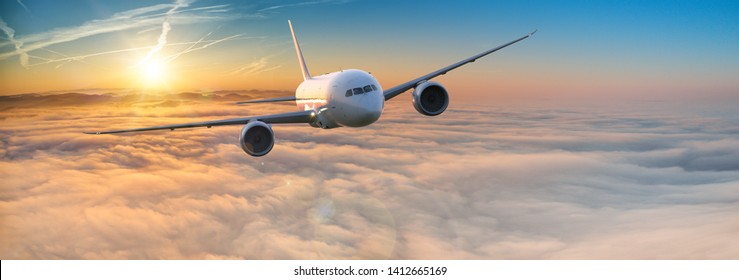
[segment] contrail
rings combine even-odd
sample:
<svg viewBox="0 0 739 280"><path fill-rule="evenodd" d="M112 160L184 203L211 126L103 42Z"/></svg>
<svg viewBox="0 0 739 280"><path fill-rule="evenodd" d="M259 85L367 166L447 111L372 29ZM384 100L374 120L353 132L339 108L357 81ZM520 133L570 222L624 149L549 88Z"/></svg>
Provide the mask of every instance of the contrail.
<svg viewBox="0 0 739 280"><path fill-rule="evenodd" d="M30 11L27 7L21 0L17 0L18 4L20 4L29 15L33 16Z"/></svg>
<svg viewBox="0 0 739 280"><path fill-rule="evenodd" d="M137 51L151 48L149 47L134 47L136 48L131 48L107 51L89 54L80 55L74 56L67 56L63 54L46 49L45 50L64 56L64 58L54 59L49 59L35 56L33 57L40 59L45 61L28 65L30 67L47 64L55 63L59 62L64 63L72 61L77 61L84 62L83 60L90 57L119 53ZM188 52L194 51L214 44L230 40L239 39L246 39L259 38L257 37L246 37L236 38L241 35L234 35L226 38L215 40L200 40L193 42L185 42L173 43L167 44L167 46L186 45L191 45L195 43L199 43L203 42L208 44L202 47L195 49L190 49ZM182 52L177 55L183 54Z"/></svg>
<svg viewBox="0 0 739 280"><path fill-rule="evenodd" d="M19 55L20 63L24 68L28 68L28 64L29 58L28 54L22 50L23 42L19 41L14 38L16 32L12 28L8 26L6 22L0 18L0 27L6 35L11 43L15 46L15 48Z"/></svg>
<svg viewBox="0 0 739 280"><path fill-rule="evenodd" d="M149 52L136 66L144 64L147 62L167 44L167 36L171 28L169 21L170 17L174 14L177 9L182 7L186 7L195 0L177 0L172 8L166 12L164 21L162 24L162 31L158 39L158 44L153 47Z"/></svg>
<svg viewBox="0 0 739 280"><path fill-rule="evenodd" d="M212 31L202 37L197 41L193 43L184 50L179 53L169 56L167 62L173 61L174 60L180 56L180 55L185 53L191 50L195 46L211 35L213 33Z"/></svg>
<svg viewBox="0 0 739 280"><path fill-rule="evenodd" d="M0 48L11 45L16 45L15 50L0 52L0 61L15 55L20 55L22 66L24 61L29 62L26 53L53 45L74 41L79 39L96 35L152 26L161 25L161 17L167 13L155 13L162 10L167 11L174 7L170 4L158 4L150 6L119 12L106 19L92 20L78 26L63 28L58 28L44 32L26 35L6 41L2 40L0 44ZM221 20L232 19L236 16L223 14L223 5L201 7L193 9L181 9L176 11L177 14L188 13L178 17L172 17L168 22L174 20L187 24L209 20ZM7 24L3 23L3 32L8 35L9 30Z"/></svg>
<svg viewBox="0 0 739 280"><path fill-rule="evenodd" d="M274 66L268 68L269 60L272 56L266 56L261 58L257 61L253 61L253 62L240 68L229 73L229 75L235 75L240 74L245 76L252 75L277 69L283 66L281 65Z"/></svg>
<svg viewBox="0 0 739 280"><path fill-rule="evenodd" d="M40 50L43 50L55 54L56 54L61 56L65 58L59 61L61 62L53 68L58 69L64 65L73 61L77 61L78 62L83 63L108 70L114 70L112 68L94 64L84 60L83 57L71 57L65 54L49 49L44 48ZM46 58L32 55L30 57L46 61L45 63L32 64L28 67L32 67L39 64L51 63L56 62L51 59Z"/></svg>
<svg viewBox="0 0 739 280"><path fill-rule="evenodd" d="M309 1L289 4L277 5L272 6L258 10L260 12L279 9L291 7L303 6L321 4L342 4L347 3L352 1L354 0L316 0L314 1Z"/></svg>
<svg viewBox="0 0 739 280"><path fill-rule="evenodd" d="M195 48L191 48L195 45L201 42L205 37L201 38L201 40L200 40L185 50L176 54L171 55L167 57L166 62L170 62L176 59L180 56L187 53L195 51L204 49L208 47L221 42L235 39L243 35L241 34L237 34L239 35L234 35L217 40L214 40L202 46ZM209 34L205 36L211 35Z"/></svg>

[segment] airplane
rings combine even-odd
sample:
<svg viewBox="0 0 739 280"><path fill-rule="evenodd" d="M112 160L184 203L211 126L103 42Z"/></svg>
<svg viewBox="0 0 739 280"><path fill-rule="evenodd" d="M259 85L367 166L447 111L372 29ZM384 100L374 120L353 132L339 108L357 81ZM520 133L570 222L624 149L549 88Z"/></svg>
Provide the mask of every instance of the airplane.
<svg viewBox="0 0 739 280"><path fill-rule="evenodd" d="M368 72L355 69L343 70L318 76L311 76L290 20L288 21L296 53L304 80L297 88L294 96L245 101L235 104L295 101L298 108L296 112L219 120L129 129L94 132L83 132L87 134L111 134L160 130L172 130L184 128L221 126L226 125L244 125L239 136L239 145L249 156L260 157L269 153L274 145L274 135L271 124L298 123L306 123L314 127L326 129L341 127L363 127L373 123L379 119L383 111L385 102L412 88L413 106L420 113L427 116L437 116L445 111L449 103L448 91L439 83L430 80L436 77L504 48L519 42L533 35L537 30L517 39L388 89L383 89L378 81Z"/></svg>

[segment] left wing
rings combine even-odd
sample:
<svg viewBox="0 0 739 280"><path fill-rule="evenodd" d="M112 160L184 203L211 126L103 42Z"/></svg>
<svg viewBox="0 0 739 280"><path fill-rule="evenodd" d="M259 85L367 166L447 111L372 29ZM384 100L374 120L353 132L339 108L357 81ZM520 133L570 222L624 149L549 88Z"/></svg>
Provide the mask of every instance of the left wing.
<svg viewBox="0 0 739 280"><path fill-rule="evenodd" d="M297 97L293 96L289 96L287 97L283 97L264 99L252 100L237 102L233 104L238 104L257 103L263 103L274 102L291 101L295 101Z"/></svg>
<svg viewBox="0 0 739 280"><path fill-rule="evenodd" d="M140 128L94 132L83 132L87 134L110 134L130 132L150 131L155 130L172 130L184 128L203 127L207 127L229 125L245 124L253 120L258 120L267 123L310 123L314 117L314 111L300 111L296 112L250 117L229 119L190 123L170 125L156 126Z"/></svg>
<svg viewBox="0 0 739 280"><path fill-rule="evenodd" d="M533 35L537 30L536 30L522 37L508 43L486 51L479 54L453 64L415 79L384 91L384 95L386 101L408 90L408 89L416 87L420 82L429 80L438 76L446 74L447 72L455 69L468 63L474 62L477 59L499 50L523 40Z"/></svg>

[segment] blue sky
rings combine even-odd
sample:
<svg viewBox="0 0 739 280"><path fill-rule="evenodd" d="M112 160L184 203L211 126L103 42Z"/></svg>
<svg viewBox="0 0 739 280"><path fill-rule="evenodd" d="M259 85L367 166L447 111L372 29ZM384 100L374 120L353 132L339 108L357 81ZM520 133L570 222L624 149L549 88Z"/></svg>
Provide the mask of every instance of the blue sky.
<svg viewBox="0 0 739 280"><path fill-rule="evenodd" d="M504 95L538 97L548 94L572 98L619 94L634 97L653 95L657 98L672 96L697 98L696 94L709 97L730 98L739 90L739 84L734 78L739 70L739 3L735 1L461 1L439 2L417 1L192 1L177 12L188 10L191 20L173 23L167 43L192 42L202 38L216 39L241 36L179 58L180 63L171 65L169 87L174 90L190 90L224 88L264 88L292 90L300 81L285 21L293 19L311 70L321 73L346 68L360 68L373 72L387 87L479 51L508 41L536 29L541 30L531 40L501 52L484 63L470 66L469 72L443 77L443 81L473 95L492 89ZM166 5L149 16L164 19L163 15L174 1L3 1L0 16L14 31L17 39L95 23L131 9ZM4 56L0 62L5 82L15 84L2 89L6 93L39 90L27 76L50 75L48 88L71 89L75 87L119 87L130 83L131 77L122 71L115 77L94 77L100 73L81 62L64 63L65 74L53 63L23 68L16 56ZM72 56L129 48L142 48L155 46L161 29L157 21L149 24L102 33L52 45L44 48ZM93 62L121 69L147 52L140 51L135 53L104 55ZM255 64L270 70L235 78L224 75ZM55 54L41 49L27 52L41 58L60 58ZM5 34L0 52L14 51ZM219 76L208 76L214 68L223 69ZM208 78L195 83L190 75ZM166 46L162 51L176 51L177 46ZM30 63L41 61L31 56ZM492 78L495 85L485 84Z"/></svg>

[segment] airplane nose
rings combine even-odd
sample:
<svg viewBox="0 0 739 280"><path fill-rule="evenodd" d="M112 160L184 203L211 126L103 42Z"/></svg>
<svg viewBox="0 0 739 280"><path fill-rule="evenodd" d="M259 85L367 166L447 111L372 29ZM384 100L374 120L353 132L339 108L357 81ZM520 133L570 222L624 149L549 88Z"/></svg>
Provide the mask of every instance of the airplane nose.
<svg viewBox="0 0 739 280"><path fill-rule="evenodd" d="M359 110L357 110L355 115L356 117L354 122L355 126L365 126L370 124L374 122L378 119L379 119L380 113L377 111L370 108L363 108Z"/></svg>
<svg viewBox="0 0 739 280"><path fill-rule="evenodd" d="M368 125L376 121L380 118L383 108L383 104L381 103L385 100L374 100L369 98L362 101L360 106L358 106L354 109L352 114L354 117L350 124L346 125L351 126L359 127Z"/></svg>
<svg viewBox="0 0 739 280"><path fill-rule="evenodd" d="M381 113L381 109L374 107L376 108L367 108L362 112L363 118L363 119L372 120L372 122L377 121L375 120L379 119Z"/></svg>
<svg viewBox="0 0 739 280"><path fill-rule="evenodd" d="M367 117L373 119L373 121L378 119L383 109L383 100L375 98L371 98L367 103L367 105L364 109L365 113ZM370 96L373 97L375 96Z"/></svg>

